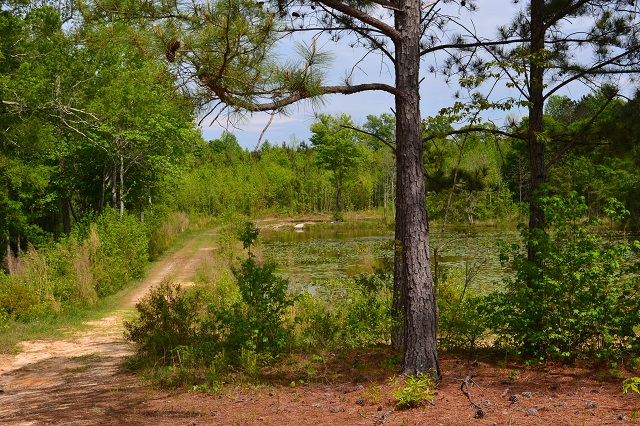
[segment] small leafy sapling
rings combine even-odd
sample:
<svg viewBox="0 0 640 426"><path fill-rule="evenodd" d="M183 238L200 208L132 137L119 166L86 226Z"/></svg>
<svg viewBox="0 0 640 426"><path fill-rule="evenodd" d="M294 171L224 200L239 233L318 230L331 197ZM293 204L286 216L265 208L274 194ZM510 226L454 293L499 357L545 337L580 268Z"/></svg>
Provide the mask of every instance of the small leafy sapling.
<svg viewBox="0 0 640 426"><path fill-rule="evenodd" d="M251 222L247 221L244 226L244 227L239 230L237 235L239 240L243 243L243 248L248 250L249 257L254 256L251 252L251 246L256 243L259 235L259 229Z"/></svg>

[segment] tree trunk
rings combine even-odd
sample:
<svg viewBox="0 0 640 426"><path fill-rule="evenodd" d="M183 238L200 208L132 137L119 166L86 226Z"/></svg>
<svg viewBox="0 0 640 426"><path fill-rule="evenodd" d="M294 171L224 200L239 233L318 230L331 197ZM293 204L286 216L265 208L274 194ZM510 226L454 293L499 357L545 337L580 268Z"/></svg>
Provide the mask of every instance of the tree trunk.
<svg viewBox="0 0 640 426"><path fill-rule="evenodd" d="M16 259L14 258L13 253L11 247L11 241L9 228L5 229L6 247L6 268L7 272L11 277L16 271L17 267L16 263Z"/></svg>
<svg viewBox="0 0 640 426"><path fill-rule="evenodd" d="M403 228L402 206L399 202L395 212L394 261L394 277L393 294L392 311L393 323L391 337L391 341L393 349L404 350L404 339L406 296L405 286L403 285L402 248ZM396 200L401 199L397 195Z"/></svg>
<svg viewBox="0 0 640 426"><path fill-rule="evenodd" d="M543 19L544 5L544 0L531 0L531 36L530 59L531 63L529 95L529 130L528 141L530 168L530 203L529 230L544 229L545 221L544 213L540 207L538 200L539 196L539 190L546 180L545 153L544 145L540 140L543 129L544 98L543 93L544 88L543 83L544 72L543 59L540 55L545 46L544 41L545 32ZM529 243L528 252L528 257L530 261L536 262L536 255L535 248Z"/></svg>
<svg viewBox="0 0 640 426"><path fill-rule="evenodd" d="M70 197L66 196L68 190L63 189L64 194L61 200L61 213L62 217L63 229L64 234L68 236L71 231L70 208ZM62 182L66 180L66 172L65 163L64 159L60 159L59 168Z"/></svg>
<svg viewBox="0 0 640 426"><path fill-rule="evenodd" d="M119 185L119 215L121 218L124 214L124 158L122 152L120 155L120 162Z"/></svg>
<svg viewBox="0 0 640 426"><path fill-rule="evenodd" d="M106 164L103 165L102 180L100 199L98 201L98 214L102 214L105 206L107 189L109 186L107 166Z"/></svg>
<svg viewBox="0 0 640 426"><path fill-rule="evenodd" d="M421 4L419 0L407 0L399 2L399 10L395 13L396 21L396 29L402 34L396 44L396 88L402 93L396 96L397 132L398 198L402 229L402 287L406 292L403 373L413 375L419 373L429 374L435 377L440 377L439 361L437 351L437 305L433 286L430 261L428 225L425 191L423 151L419 105L420 37Z"/></svg>
<svg viewBox="0 0 640 426"><path fill-rule="evenodd" d="M62 197L61 215L62 213L63 230L64 234L68 236L71 232L71 216L70 205L71 201L69 197Z"/></svg>
<svg viewBox="0 0 640 426"><path fill-rule="evenodd" d="M113 169L111 181L112 199L112 208L114 212L117 210L117 169L118 171L117 165L117 161L115 157L113 160Z"/></svg>

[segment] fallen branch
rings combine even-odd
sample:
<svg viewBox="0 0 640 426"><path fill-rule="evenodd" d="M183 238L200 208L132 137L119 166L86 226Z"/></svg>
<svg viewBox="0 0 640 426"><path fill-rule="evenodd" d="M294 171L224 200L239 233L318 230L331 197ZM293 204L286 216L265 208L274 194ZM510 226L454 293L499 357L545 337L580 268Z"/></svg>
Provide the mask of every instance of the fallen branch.
<svg viewBox="0 0 640 426"><path fill-rule="evenodd" d="M480 387L473 379L474 375L472 371L469 371L466 377L462 381L460 388L462 392L466 395L469 401L476 411L475 418L481 418L485 416L485 412L482 408L481 404L478 404L473 401L471 394L471 385L476 385L479 389Z"/></svg>

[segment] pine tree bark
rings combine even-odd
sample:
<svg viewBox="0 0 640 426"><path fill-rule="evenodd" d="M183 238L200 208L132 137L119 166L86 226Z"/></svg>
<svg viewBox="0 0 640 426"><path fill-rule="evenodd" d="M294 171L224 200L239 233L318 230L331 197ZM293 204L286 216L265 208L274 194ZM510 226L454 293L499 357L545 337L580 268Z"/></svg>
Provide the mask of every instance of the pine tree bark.
<svg viewBox="0 0 640 426"><path fill-rule="evenodd" d="M529 231L544 229L545 223L544 213L540 207L538 200L538 191L546 181L545 148L540 138L543 131L544 97L543 93L544 61L541 55L545 47L544 40L545 34L543 17L544 9L544 0L531 0L531 9L530 79L529 96L529 127L528 144L531 176L530 177L530 202ZM529 243L528 252L528 259L536 263L536 251Z"/></svg>
<svg viewBox="0 0 640 426"><path fill-rule="evenodd" d="M396 98L397 130L398 198L402 230L402 258L401 285L406 294L405 305L403 373L413 375L419 373L429 374L435 377L440 377L440 371L437 350L437 307L431 273L428 226L424 178L424 167L420 109L419 110L420 32L421 6L420 0L406 0L400 2L399 9L396 13L396 29L402 34L396 42L396 87L400 93Z"/></svg>
<svg viewBox="0 0 640 426"><path fill-rule="evenodd" d="M395 211L395 226L394 249L394 277L393 294L392 311L393 323L391 337L391 343L393 348L397 350L404 350L404 338L406 294L402 273L403 270L402 251L403 225L402 206L399 202ZM396 200L401 199L396 191ZM398 191L398 185L395 190Z"/></svg>

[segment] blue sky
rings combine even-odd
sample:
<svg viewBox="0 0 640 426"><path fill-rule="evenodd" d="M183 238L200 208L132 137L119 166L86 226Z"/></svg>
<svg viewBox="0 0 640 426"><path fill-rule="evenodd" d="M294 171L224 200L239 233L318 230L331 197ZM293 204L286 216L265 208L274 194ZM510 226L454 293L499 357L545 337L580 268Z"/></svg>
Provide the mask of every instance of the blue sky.
<svg viewBox="0 0 640 426"><path fill-rule="evenodd" d="M313 108L305 101L291 107L289 116L275 116L263 137L262 142L266 140L273 144L289 143L293 137L299 141L308 140L310 135L309 127L313 122L316 113L334 114L343 113L350 115L356 124L364 124L367 115L379 115L383 113L390 113L394 103L393 97L385 92L365 92L360 94L327 96L322 107ZM465 9L453 4L443 5L442 9L449 14L459 14L460 18L468 23L471 17L478 32L488 38L494 35L498 26L509 22L516 9L510 0L483 0L478 2L478 10L473 16ZM423 117L436 115L441 108L450 106L455 102L454 95L457 89L455 84L447 85L442 78L426 72L430 65L439 58L427 57L422 60L423 78L421 86L421 113ZM362 52L351 48L344 40L337 43L320 41L318 47L333 54L333 65L329 74L327 84L341 84L346 71L352 68L362 58ZM262 113L247 117L244 121L233 127L226 128L235 135L243 148L253 149L270 118L268 114ZM353 84L369 82L394 82L388 65L382 64L379 56L372 55L360 64L354 75ZM225 129L224 125L217 123L211 125L205 121L202 128L205 140L216 139ZM589 91L580 85L560 93L577 99ZM495 94L500 97L516 96L505 87L498 87ZM507 113L497 112L487 117L499 122ZM285 42L282 47L283 54L291 50L292 42ZM520 115L517 110L511 114Z"/></svg>

